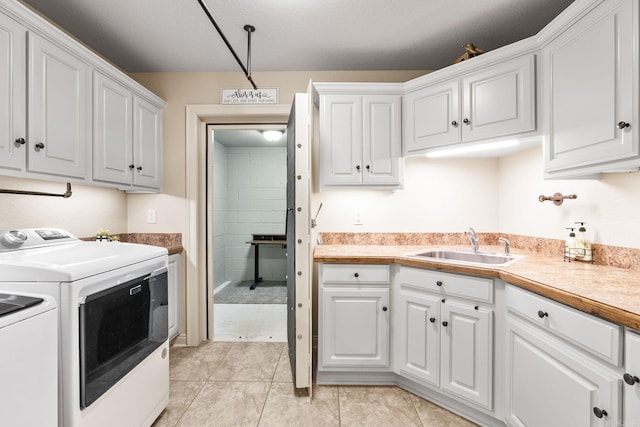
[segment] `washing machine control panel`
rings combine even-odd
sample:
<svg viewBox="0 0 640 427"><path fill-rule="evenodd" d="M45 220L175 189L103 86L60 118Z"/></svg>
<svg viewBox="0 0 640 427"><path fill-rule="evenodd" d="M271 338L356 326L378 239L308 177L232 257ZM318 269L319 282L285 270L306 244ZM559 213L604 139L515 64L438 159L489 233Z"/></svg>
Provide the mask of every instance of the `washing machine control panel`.
<svg viewBox="0 0 640 427"><path fill-rule="evenodd" d="M48 246L56 244L67 243L79 241L77 238L68 232L60 229L38 228L40 229L28 229L0 230L0 252L30 248Z"/></svg>

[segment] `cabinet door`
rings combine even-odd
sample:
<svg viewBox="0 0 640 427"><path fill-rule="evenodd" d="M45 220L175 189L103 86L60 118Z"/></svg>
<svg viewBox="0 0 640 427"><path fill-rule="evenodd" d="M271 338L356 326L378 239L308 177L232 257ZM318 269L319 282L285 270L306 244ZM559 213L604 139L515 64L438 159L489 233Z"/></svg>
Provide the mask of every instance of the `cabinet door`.
<svg viewBox="0 0 640 427"><path fill-rule="evenodd" d="M535 130L535 62L533 54L508 61L471 74L462 80L463 99L462 128L462 142L505 136Z"/></svg>
<svg viewBox="0 0 640 427"><path fill-rule="evenodd" d="M527 427L605 426L621 424L621 388L619 376L600 365L593 362L556 340L513 318L507 318L507 397L506 420L508 425ZM598 418L594 412L594 407L599 411L605 410L608 415Z"/></svg>
<svg viewBox="0 0 640 427"><path fill-rule="evenodd" d="M452 81L432 86L407 94L403 100L404 151L406 155L433 148L459 143L460 139L459 85L458 79Z"/></svg>
<svg viewBox="0 0 640 427"><path fill-rule="evenodd" d="M401 183L400 177L402 156L401 143L401 97L397 95L365 95L363 99L364 116L363 121L363 161L364 169L362 179L362 184L377 185L397 185Z"/></svg>
<svg viewBox="0 0 640 427"><path fill-rule="evenodd" d="M362 95L322 95L320 99L320 186L343 185L358 185L362 183L362 170L363 116L363 106Z"/></svg>
<svg viewBox="0 0 640 427"><path fill-rule="evenodd" d="M86 178L87 166L87 147L90 147L91 135L91 109L90 72L88 66L73 55L33 33L29 33L28 124L28 171L39 172L77 178Z"/></svg>
<svg viewBox="0 0 640 427"><path fill-rule="evenodd" d="M12 169L18 171L24 171L25 165L26 141L26 107L25 103L26 95L25 83L26 75L26 49L25 40L26 32L25 28L5 15L0 14L0 167Z"/></svg>
<svg viewBox="0 0 640 427"><path fill-rule="evenodd" d="M132 181L133 167L133 130L132 96L131 92L118 83L96 71L94 75L94 126L93 175L94 179L130 185Z"/></svg>
<svg viewBox="0 0 640 427"><path fill-rule="evenodd" d="M435 386L439 386L439 367L440 341L439 337L440 321L440 298L432 295L401 289L393 296L396 296L394 307L395 342L394 351L396 371L402 375L408 375L417 379L425 381Z"/></svg>
<svg viewBox="0 0 640 427"><path fill-rule="evenodd" d="M634 130L640 123L633 123L633 98L635 83L632 75L633 61L637 56L633 45L638 36L633 34L633 17L635 13L632 0L606 2L591 12L551 44L546 57L550 82L548 146L545 150L545 172L551 172L598 164L605 165L613 161L637 157L639 153L637 142L633 137ZM618 122L630 123L629 127L618 128Z"/></svg>
<svg viewBox="0 0 640 427"><path fill-rule="evenodd" d="M182 303L181 294L182 289L181 282L181 263L180 254L173 254L168 257L168 332L169 339L176 337L180 332L180 316Z"/></svg>
<svg viewBox="0 0 640 427"><path fill-rule="evenodd" d="M640 422L640 383L635 380L640 377L640 335L629 331L625 335L625 358L626 362L625 371L624 398L624 426L632 426L636 423Z"/></svg>
<svg viewBox="0 0 640 427"><path fill-rule="evenodd" d="M353 367L389 367L389 288L324 288L322 292L322 332L321 337L322 349L321 353L322 357L321 365L332 367L344 366Z"/></svg>
<svg viewBox="0 0 640 427"><path fill-rule="evenodd" d="M493 329L493 311L465 303L447 299L441 306L441 388L488 409L492 409L492 385L493 373L492 369L493 361L492 355Z"/></svg>
<svg viewBox="0 0 640 427"><path fill-rule="evenodd" d="M143 99L135 95L133 99L134 122L133 120L134 132L134 146L133 162L135 169L133 182L134 186L139 186L160 189L162 184L162 110Z"/></svg>

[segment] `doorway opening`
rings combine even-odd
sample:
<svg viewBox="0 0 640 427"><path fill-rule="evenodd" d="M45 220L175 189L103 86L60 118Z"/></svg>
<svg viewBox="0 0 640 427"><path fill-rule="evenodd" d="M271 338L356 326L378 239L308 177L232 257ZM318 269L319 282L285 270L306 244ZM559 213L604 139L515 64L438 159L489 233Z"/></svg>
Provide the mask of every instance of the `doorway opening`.
<svg viewBox="0 0 640 427"><path fill-rule="evenodd" d="M208 125L207 161L208 207L208 264L212 267L213 289L213 305L210 310L213 320L213 330L209 334L216 341L287 342L286 244L285 240L287 205L286 193L287 179L287 150L285 126L281 124L237 125ZM282 131L282 136L274 141L268 141L263 132L269 130Z"/></svg>

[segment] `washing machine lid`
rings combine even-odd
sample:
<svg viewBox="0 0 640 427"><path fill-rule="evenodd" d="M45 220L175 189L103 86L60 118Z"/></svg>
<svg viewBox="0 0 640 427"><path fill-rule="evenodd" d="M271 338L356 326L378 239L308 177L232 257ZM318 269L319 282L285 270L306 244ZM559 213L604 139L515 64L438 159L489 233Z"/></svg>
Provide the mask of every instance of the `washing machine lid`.
<svg viewBox="0 0 640 427"><path fill-rule="evenodd" d="M70 243L59 244L9 251L0 253L0 282L71 282L167 255L167 248L139 244L115 242L88 242L76 240Z"/></svg>

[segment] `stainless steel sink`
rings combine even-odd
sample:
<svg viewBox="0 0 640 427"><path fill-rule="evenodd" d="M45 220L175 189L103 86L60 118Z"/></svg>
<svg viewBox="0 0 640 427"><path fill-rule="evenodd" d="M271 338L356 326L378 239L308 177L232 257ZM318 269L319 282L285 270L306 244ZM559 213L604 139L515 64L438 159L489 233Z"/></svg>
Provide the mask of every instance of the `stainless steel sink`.
<svg viewBox="0 0 640 427"><path fill-rule="evenodd" d="M450 249L431 249L431 250L407 255L409 256L448 262L462 264L485 265L506 266L514 263L525 257L521 255L507 255L488 252L478 252Z"/></svg>

